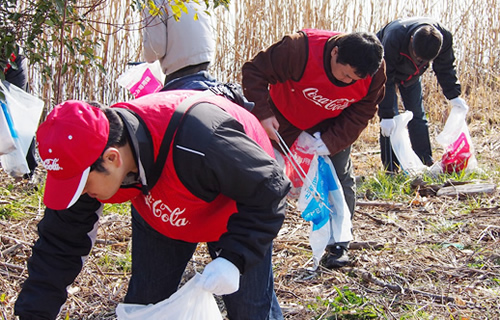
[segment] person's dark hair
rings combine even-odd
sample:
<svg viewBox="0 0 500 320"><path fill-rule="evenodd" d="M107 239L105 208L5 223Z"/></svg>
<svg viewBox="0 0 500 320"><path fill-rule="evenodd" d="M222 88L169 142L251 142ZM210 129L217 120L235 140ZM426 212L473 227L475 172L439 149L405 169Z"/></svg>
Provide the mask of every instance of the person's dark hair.
<svg viewBox="0 0 500 320"><path fill-rule="evenodd" d="M360 78L364 78L369 75L371 76L375 74L379 68L381 64L383 56L383 46L375 34L364 32L356 32L343 35L338 38L336 44L338 50L337 63L345 65L349 65L354 68L356 73Z"/></svg>
<svg viewBox="0 0 500 320"><path fill-rule="evenodd" d="M103 106L99 103L94 101L90 101L92 102L87 102L88 104L101 109L105 114L109 122L109 135L108 140L103 152L111 147L119 147L123 146L127 143L127 139L126 134L124 129L124 125L122 120L115 111L111 108ZM91 165L91 171L95 170L98 172L107 172L103 165L103 160L102 155Z"/></svg>
<svg viewBox="0 0 500 320"><path fill-rule="evenodd" d="M430 61L436 58L440 51L441 50L443 38L441 33L434 27L430 25L426 25L419 28L413 33L413 37L412 44L414 50L417 57L427 61Z"/></svg>

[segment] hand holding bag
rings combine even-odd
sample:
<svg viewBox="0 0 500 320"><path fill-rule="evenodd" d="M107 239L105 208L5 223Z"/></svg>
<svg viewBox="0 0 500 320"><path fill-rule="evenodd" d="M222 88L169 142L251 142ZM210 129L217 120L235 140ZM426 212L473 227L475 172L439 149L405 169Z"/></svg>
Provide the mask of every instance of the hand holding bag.
<svg viewBox="0 0 500 320"><path fill-rule="evenodd" d="M477 166L477 161L474 155L474 149L466 121L466 116L467 110L456 106L451 109L442 132L438 135L436 139L445 149L444 153L441 160L441 168L443 172L448 173L459 172L466 169L469 170L474 170Z"/></svg>

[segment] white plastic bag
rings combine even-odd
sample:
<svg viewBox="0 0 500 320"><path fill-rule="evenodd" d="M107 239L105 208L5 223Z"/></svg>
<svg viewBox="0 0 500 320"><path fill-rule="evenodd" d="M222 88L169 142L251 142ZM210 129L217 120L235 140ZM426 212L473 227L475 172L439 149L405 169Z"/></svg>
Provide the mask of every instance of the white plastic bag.
<svg viewBox="0 0 500 320"><path fill-rule="evenodd" d="M161 90L164 77L158 60L153 63L141 63L130 68L117 79L119 85L129 90L134 97L137 98Z"/></svg>
<svg viewBox="0 0 500 320"><path fill-rule="evenodd" d="M146 305L119 303L116 309L117 320L144 320L148 319L161 320L222 320L222 316L219 310L214 297L210 292L203 290L199 284L201 275L197 272L194 277L190 280L169 298L158 303Z"/></svg>
<svg viewBox="0 0 500 320"><path fill-rule="evenodd" d="M13 85L5 81L0 83L5 97L5 107L12 120L11 134L12 134L16 148L14 151L0 156L1 165L8 174L14 177L20 177L29 172L29 168L25 159L30 145L35 135L43 108L44 102L36 97Z"/></svg>
<svg viewBox="0 0 500 320"><path fill-rule="evenodd" d="M411 175L418 174L424 172L427 168L416 154L412 148L407 127L408 123L412 120L414 114L410 111L406 111L394 117L395 125L395 130L391 133L390 138L392 148L399 162L402 171Z"/></svg>
<svg viewBox="0 0 500 320"><path fill-rule="evenodd" d="M313 252L313 265L312 270L316 270L327 245L340 242L347 242L352 240L352 225L350 212L345 199L341 185L339 181L334 167L329 157L315 155L312 160L307 175L307 177L301 190L298 201L298 210L303 213L300 215L307 221L311 221L310 242L311 248Z"/></svg>
<svg viewBox="0 0 500 320"><path fill-rule="evenodd" d="M466 121L466 111L458 107L453 107L450 112L442 132L437 136L436 140L444 147L445 151L440 162L442 171L447 173L458 172L464 170L473 170L477 168L477 161L474 154L474 149Z"/></svg>

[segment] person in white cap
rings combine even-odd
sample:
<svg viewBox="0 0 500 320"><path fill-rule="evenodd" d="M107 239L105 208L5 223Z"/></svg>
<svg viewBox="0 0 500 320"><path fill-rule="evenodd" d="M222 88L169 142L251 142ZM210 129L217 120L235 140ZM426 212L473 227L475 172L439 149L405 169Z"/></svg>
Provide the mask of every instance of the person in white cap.
<svg viewBox="0 0 500 320"><path fill-rule="evenodd" d="M15 305L15 313L21 319L55 319L67 297L66 289L80 272L95 240L97 223L105 202L132 202L132 273L125 302L139 304L157 303L167 298L177 290L183 273L199 242L206 242L213 260L205 266L202 276L202 288L223 297L229 319L283 319L274 289L271 259L273 242L284 220L285 197L290 188L290 183L273 157L270 141L257 119L246 110L223 97L211 94L200 97L196 91L176 90L152 94L105 108L74 100L56 106L37 130L38 149L47 173L44 195L45 213L38 226L39 234L28 263L29 275L22 287ZM178 124L168 125L176 119Z"/></svg>

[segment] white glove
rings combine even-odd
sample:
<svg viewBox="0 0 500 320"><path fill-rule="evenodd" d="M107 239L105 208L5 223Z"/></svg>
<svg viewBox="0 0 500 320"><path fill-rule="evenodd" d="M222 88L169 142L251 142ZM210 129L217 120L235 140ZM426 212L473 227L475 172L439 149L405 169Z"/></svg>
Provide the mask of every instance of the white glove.
<svg viewBox="0 0 500 320"><path fill-rule="evenodd" d="M393 118L388 118L390 119L382 119L380 123L381 132L382 136L386 137L390 137L390 135L394 132L396 124Z"/></svg>
<svg viewBox="0 0 500 320"><path fill-rule="evenodd" d="M465 111L467 113L469 108L466 103L465 100L459 97L456 98L452 99L451 98L450 102L452 106L452 107L456 107L461 109Z"/></svg>
<svg viewBox="0 0 500 320"><path fill-rule="evenodd" d="M321 134L318 132L317 132L313 135L315 139L314 146L313 146L316 153L320 156L326 156L330 155L330 153L327 147L321 138Z"/></svg>
<svg viewBox="0 0 500 320"><path fill-rule="evenodd" d="M232 263L226 259L221 257L218 257L207 265L206 266L201 276L200 283L203 289L217 295L224 295L234 293L239 289L240 273L238 268Z"/></svg>

